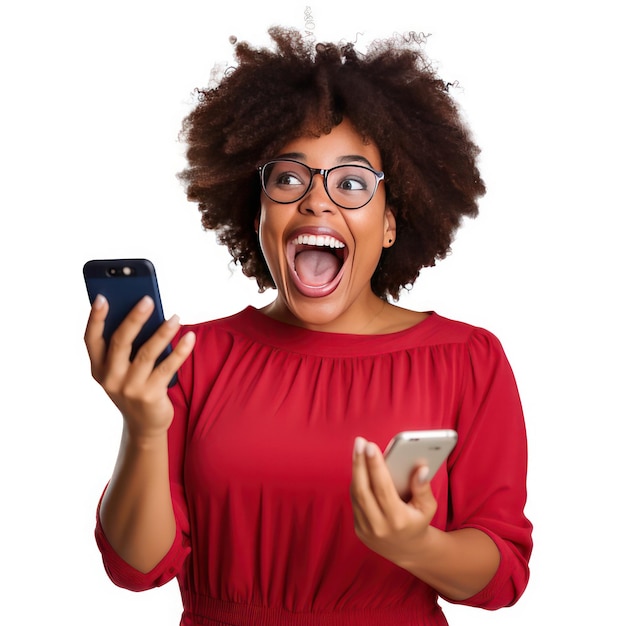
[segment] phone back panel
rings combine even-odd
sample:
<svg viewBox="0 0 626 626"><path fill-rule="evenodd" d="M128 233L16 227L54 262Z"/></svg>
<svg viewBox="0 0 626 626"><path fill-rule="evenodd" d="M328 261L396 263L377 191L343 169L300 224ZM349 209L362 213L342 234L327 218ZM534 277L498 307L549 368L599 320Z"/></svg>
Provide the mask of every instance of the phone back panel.
<svg viewBox="0 0 626 626"><path fill-rule="evenodd" d="M424 430L422 431L407 431L399 433L390 441L384 453L393 482L402 497L408 496L410 489L410 477L417 465L426 465L430 468L426 481L432 479L457 443L457 433L453 430Z"/></svg>
<svg viewBox="0 0 626 626"><path fill-rule="evenodd" d="M134 306L146 295L150 296L155 304L155 309L133 343L131 361L138 349L156 330L164 320L164 316L154 265L147 259L115 259L111 260L91 260L84 265L83 272L89 298L91 304L99 293L109 302L109 310L105 323L103 335L108 345L112 334ZM171 351L169 347L159 358L157 363Z"/></svg>

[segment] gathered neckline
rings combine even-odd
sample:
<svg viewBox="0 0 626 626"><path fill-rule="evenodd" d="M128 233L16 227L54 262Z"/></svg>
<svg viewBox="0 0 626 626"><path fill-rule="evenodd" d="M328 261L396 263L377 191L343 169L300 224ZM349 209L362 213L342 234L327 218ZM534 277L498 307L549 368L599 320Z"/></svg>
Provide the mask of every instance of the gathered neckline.
<svg viewBox="0 0 626 626"><path fill-rule="evenodd" d="M405 329L385 334L361 334L339 333L309 329L279 321L266 315L253 306L248 306L231 318L239 332L258 343L289 351L315 356L356 356L398 351L408 347L429 344L428 338L438 335L439 326L443 318L434 312L428 312L428 317L414 325Z"/></svg>

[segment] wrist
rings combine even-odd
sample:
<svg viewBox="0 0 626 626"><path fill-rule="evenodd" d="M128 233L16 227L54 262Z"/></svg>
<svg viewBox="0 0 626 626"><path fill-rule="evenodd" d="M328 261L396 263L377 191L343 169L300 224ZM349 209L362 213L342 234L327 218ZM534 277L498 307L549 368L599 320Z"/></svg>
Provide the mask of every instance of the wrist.
<svg viewBox="0 0 626 626"><path fill-rule="evenodd" d="M127 448L134 449L138 451L144 451L161 450L164 445L167 446L168 438L168 430L159 428L144 428L132 427L125 423L122 436L122 444Z"/></svg>
<svg viewBox="0 0 626 626"><path fill-rule="evenodd" d="M403 551L400 557L396 562L397 565L415 574L425 565L432 563L433 559L437 559L437 546L441 539L440 535L445 535L445 532L430 525L428 525L421 534L413 539L407 546L407 550Z"/></svg>

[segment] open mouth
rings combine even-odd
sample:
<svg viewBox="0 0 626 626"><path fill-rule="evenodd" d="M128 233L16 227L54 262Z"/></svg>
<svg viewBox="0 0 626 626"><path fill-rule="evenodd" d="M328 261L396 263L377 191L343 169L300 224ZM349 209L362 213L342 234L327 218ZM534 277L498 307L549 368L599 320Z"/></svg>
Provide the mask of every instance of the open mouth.
<svg viewBox="0 0 626 626"><path fill-rule="evenodd" d="M298 290L305 295L312 297L320 297L331 294L338 285L342 277L344 264L347 256L346 243L331 235L325 234L304 233L296 235L291 241L289 247L289 266L292 278Z"/></svg>

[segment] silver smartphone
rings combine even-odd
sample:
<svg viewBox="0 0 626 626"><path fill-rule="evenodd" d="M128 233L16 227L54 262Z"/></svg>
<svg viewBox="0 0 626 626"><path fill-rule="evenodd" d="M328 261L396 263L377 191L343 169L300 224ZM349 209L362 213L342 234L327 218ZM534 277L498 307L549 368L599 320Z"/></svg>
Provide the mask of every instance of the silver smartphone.
<svg viewBox="0 0 626 626"><path fill-rule="evenodd" d="M405 498L410 492L410 479L413 472L418 465L426 465L430 468L427 480L431 480L456 445L458 437L456 430L445 429L439 430L404 431L397 434L389 443L384 452L385 459L396 488L401 497Z"/></svg>

